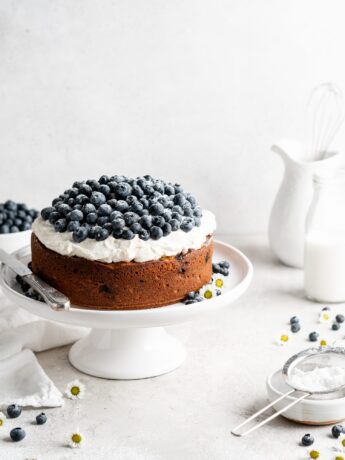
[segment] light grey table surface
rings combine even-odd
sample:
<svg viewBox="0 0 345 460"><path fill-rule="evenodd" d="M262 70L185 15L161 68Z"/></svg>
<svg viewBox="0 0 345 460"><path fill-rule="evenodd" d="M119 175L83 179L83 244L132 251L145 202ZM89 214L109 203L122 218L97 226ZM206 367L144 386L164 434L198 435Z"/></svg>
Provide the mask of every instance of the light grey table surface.
<svg viewBox="0 0 345 460"><path fill-rule="evenodd" d="M330 331L329 325L318 325L317 320L321 306L305 299L303 295L303 271L279 265L272 257L264 236L251 235L221 238L239 247L254 263L254 276L252 284L245 295L230 307L196 321L168 328L185 343L188 353L185 363L174 372L151 379L132 381L112 381L91 377L80 373L69 364L67 357L68 347L40 353L38 359L47 373L63 392L66 383L75 378L81 379L86 385L86 397L78 402L66 400L63 408L45 410L49 418L46 425L36 428L31 422L38 411L26 410L18 421L11 421L11 426L23 426L27 432L26 440L17 444L10 442L5 431L0 432L0 460L50 459L183 460L266 460L305 459L307 450L299 445L300 437L307 432L312 432L316 439L315 445L322 454L320 458L335 459L332 447L335 443L329 436L330 427L305 427L280 418L245 438L236 438L230 434L231 428L266 402L265 380L267 375L279 368L291 354L309 346L307 335L312 330L322 330L323 336L332 340L342 338L345 333ZM295 314L301 318L302 330L293 336L289 345L282 348L274 344L275 338L288 329L287 322ZM81 450L65 447L68 434L77 428L85 435L85 445ZM344 304L333 308L334 313L345 312Z"/></svg>

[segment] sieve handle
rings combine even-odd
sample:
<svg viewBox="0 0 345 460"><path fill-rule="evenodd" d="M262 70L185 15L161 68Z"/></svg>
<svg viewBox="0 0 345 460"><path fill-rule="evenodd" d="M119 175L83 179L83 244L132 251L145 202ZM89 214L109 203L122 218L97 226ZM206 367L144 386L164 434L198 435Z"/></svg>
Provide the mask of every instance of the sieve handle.
<svg viewBox="0 0 345 460"><path fill-rule="evenodd" d="M294 401L273 414L244 432L238 431L241 428L246 425L252 420L263 413L268 409L278 402L285 399L289 395L295 392L297 390L292 389L276 399L272 402L261 409L255 413L239 425L234 428L231 432L233 435L241 437L246 435L252 432L274 419L281 414L296 404L310 395L310 393L306 393Z"/></svg>

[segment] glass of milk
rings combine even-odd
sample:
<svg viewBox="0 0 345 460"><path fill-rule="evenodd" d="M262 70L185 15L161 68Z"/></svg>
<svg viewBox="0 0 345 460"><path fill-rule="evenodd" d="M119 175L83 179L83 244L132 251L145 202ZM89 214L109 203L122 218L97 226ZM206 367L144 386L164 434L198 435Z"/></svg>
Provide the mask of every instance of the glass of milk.
<svg viewBox="0 0 345 460"><path fill-rule="evenodd" d="M305 291L308 298L321 302L345 302L345 170L341 169L323 174L313 175L314 194L311 205L307 216L306 225L304 261L304 279Z"/></svg>

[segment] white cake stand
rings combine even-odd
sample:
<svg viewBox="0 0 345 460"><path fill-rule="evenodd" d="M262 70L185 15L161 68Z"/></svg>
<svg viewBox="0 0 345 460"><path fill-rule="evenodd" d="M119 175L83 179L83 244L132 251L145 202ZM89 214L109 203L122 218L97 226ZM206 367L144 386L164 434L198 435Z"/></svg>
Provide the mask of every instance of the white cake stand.
<svg viewBox="0 0 345 460"><path fill-rule="evenodd" d="M72 346L69 353L69 359L72 365L84 373L99 377L111 379L138 379L156 376L173 370L182 364L186 355L184 345L165 330L165 326L193 320L223 307L227 307L244 293L251 281L253 269L249 259L235 248L222 242L215 242L214 261L227 260L230 264L230 274L223 294L212 299L186 306L180 303L158 308L127 311L111 311L89 310L73 307L67 311L54 311L46 304L24 296L12 270L5 266L1 268L0 281L6 295L19 306L31 313L49 320L91 328L90 333ZM14 253L21 261L28 262L31 257L30 247L28 246Z"/></svg>

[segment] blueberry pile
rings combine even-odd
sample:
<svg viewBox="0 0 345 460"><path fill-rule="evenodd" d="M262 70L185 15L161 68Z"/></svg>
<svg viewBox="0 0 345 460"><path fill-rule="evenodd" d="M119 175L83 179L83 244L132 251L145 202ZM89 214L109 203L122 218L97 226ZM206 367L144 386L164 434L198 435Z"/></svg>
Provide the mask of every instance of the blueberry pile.
<svg viewBox="0 0 345 460"><path fill-rule="evenodd" d="M11 200L9 200L4 203L0 203L0 234L14 233L31 229L32 223L38 215L38 211L34 209L29 209L26 204L22 203L17 203Z"/></svg>
<svg viewBox="0 0 345 460"><path fill-rule="evenodd" d="M72 187L53 200L51 206L44 208L41 212L42 218L50 222L54 227L56 232L71 232L73 240L78 243L90 238L100 242L111 236L117 239L132 240L136 235L143 240L153 239L157 240L180 229L187 233L201 224L202 211L192 195L184 191L180 185L165 182L148 175L134 179L116 175L109 177L104 175L98 180L77 181L73 183Z"/></svg>

